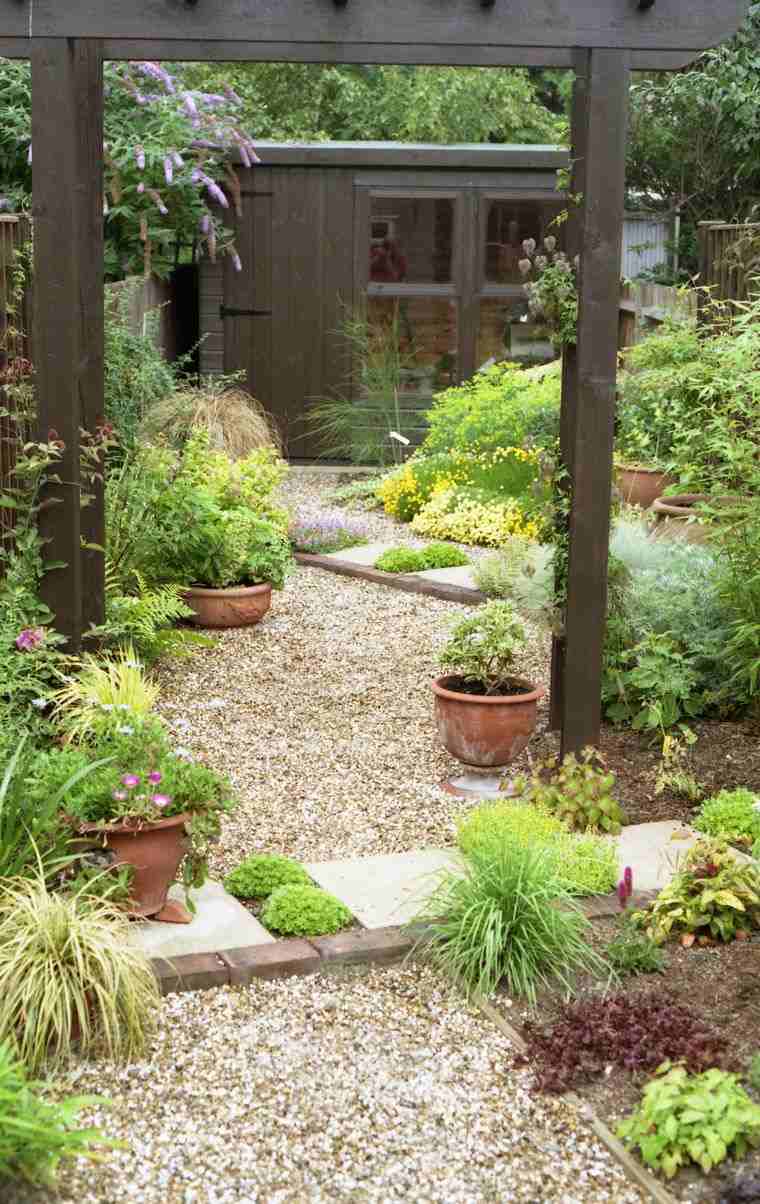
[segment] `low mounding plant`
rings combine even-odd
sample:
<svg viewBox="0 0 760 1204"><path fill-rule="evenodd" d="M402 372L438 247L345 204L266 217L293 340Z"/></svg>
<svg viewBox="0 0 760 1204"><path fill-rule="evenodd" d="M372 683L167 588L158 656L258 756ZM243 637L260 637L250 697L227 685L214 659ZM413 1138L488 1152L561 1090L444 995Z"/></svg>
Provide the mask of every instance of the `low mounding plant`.
<svg viewBox="0 0 760 1204"><path fill-rule="evenodd" d="M725 841L704 839L697 842L686 855L683 866L646 910L632 913L631 920L658 944L680 935L682 945L689 947L697 940L728 942L738 937L745 939L760 925L760 870L752 863L739 860L727 847Z"/></svg>
<svg viewBox="0 0 760 1204"><path fill-rule="evenodd" d="M643 1097L636 1111L619 1125L617 1133L628 1145L638 1148L646 1164L672 1178L682 1166L695 1162L706 1174L729 1156L743 1157L750 1148L760 1147L760 1109L741 1086L737 1076L717 1069L709 1069L702 1074L690 1075L685 1067L664 1062L644 1091Z"/></svg>
<svg viewBox="0 0 760 1204"><path fill-rule="evenodd" d="M543 806L558 817L569 829L578 831L597 830L614 835L619 833L626 817L612 794L615 782L614 774L607 771L597 750L588 747L577 757L573 754L567 754L558 768L552 761L539 766L530 778L520 778L515 783L515 789L525 794L530 804Z"/></svg>
<svg viewBox="0 0 760 1204"><path fill-rule="evenodd" d="M665 967L665 957L662 951L650 937L637 931L628 923L624 922L617 936L606 948L606 955L613 969L622 975L630 975L662 973Z"/></svg>
<svg viewBox="0 0 760 1204"><path fill-rule="evenodd" d="M83 889L72 893L50 892L41 876L36 879L12 879L0 884L0 1040L9 1042L32 1072L46 1060L63 1060L76 1038L85 1057L97 1051L116 1059L133 1057L143 1050L159 1004L158 985L146 957L131 941L127 917L105 899L95 899Z"/></svg>
<svg viewBox="0 0 760 1204"><path fill-rule="evenodd" d="M440 666L459 675L466 684L480 689L487 695L508 692L510 687L510 671L517 655L525 641L525 630L511 604L505 601L492 601L479 608L474 614L459 621L454 626L449 640L440 654Z"/></svg>
<svg viewBox="0 0 760 1204"><path fill-rule="evenodd" d="M733 790L723 790L703 803L692 825L698 830L707 835L724 839L732 843L745 845L751 847L760 836L760 797L744 787Z"/></svg>
<svg viewBox="0 0 760 1204"><path fill-rule="evenodd" d="M557 872L562 884L569 893L579 896L609 893L614 887L618 871L616 850L608 840L594 835L570 833L563 823L543 807L519 802L485 802L478 805L458 823L457 841L465 858L475 850L491 847L513 840L545 847L556 860Z"/></svg>
<svg viewBox="0 0 760 1204"><path fill-rule="evenodd" d="M132 646L128 645L117 650L112 657L99 657L89 654L83 656L77 673L68 678L65 685L52 695L55 706L53 716L69 741L80 742L92 735L98 727L102 727L105 718L111 716L114 724L126 723L132 718L144 718L153 710L160 692L157 684L148 680Z"/></svg>
<svg viewBox="0 0 760 1204"><path fill-rule="evenodd" d="M204 378L198 388L189 385L173 390L147 408L140 432L141 436L151 442L164 441L180 451L194 430L201 429L208 433L210 448L223 452L233 460L243 459L253 451L263 448L281 450L281 441L274 422L259 401L239 386L236 375Z"/></svg>
<svg viewBox="0 0 760 1204"><path fill-rule="evenodd" d="M326 554L365 544L368 542L366 525L357 518L345 515L338 510L327 510L314 512L302 511L296 514L289 527L289 535L290 541L296 551L312 554Z"/></svg>
<svg viewBox="0 0 760 1204"><path fill-rule="evenodd" d="M3 1180L22 1179L36 1186L53 1187L61 1161L79 1157L98 1157L92 1146L112 1144L97 1129L75 1129L76 1115L87 1105L103 1102L86 1097L73 1097L57 1103L46 1102L38 1085L28 1080L25 1067L16 1060L8 1043L0 1043L0 1184Z"/></svg>
<svg viewBox="0 0 760 1204"><path fill-rule="evenodd" d="M528 1044L526 1059L534 1067L539 1091L562 1092L605 1073L610 1065L635 1073L653 1070L666 1059L683 1060L689 1069L700 1071L720 1063L726 1047L725 1038L663 992L654 990L647 993L593 996L565 1004L557 1020L548 1028L543 1024L527 1022L525 1033Z"/></svg>
<svg viewBox="0 0 760 1204"><path fill-rule="evenodd" d="M347 926L352 920L351 912L342 902L328 892L310 884L293 883L280 886L270 895L261 917L262 923L269 929L285 935L306 936L332 934Z"/></svg>
<svg viewBox="0 0 760 1204"><path fill-rule="evenodd" d="M417 572L434 569L469 565L469 559L464 552L450 544L444 543L432 543L419 550L403 547L391 548L382 553L375 562L375 568L382 571L394 573Z"/></svg>
<svg viewBox="0 0 760 1204"><path fill-rule="evenodd" d="M225 888L236 897L256 899L269 897L279 886L297 884L312 885L310 877L300 864L284 856L276 854L254 854L243 860L224 880Z"/></svg>
<svg viewBox="0 0 760 1204"><path fill-rule="evenodd" d="M426 925L415 948L443 970L468 996L489 996L502 981L509 992L534 1004L538 987L559 985L570 992L575 972L604 973L606 964L588 943L589 922L573 901L558 875L556 861L547 848L514 840L473 850L467 858L464 873L446 871L419 919Z"/></svg>

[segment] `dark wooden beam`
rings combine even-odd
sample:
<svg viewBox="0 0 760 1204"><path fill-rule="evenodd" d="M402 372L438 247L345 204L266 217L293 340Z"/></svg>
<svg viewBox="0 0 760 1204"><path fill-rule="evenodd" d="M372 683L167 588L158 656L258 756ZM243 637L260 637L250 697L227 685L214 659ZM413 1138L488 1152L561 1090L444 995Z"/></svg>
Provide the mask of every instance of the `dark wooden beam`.
<svg viewBox="0 0 760 1204"><path fill-rule="evenodd" d="M0 0L0 35L122 39L199 41L198 59L203 59L204 41L388 43L390 27L394 44L427 45L608 48L645 51L697 50L719 43L734 34L747 14L750 0L661 0L644 12L631 0L513 0L499 0L487 10L474 0L394 0L391 10L373 0L351 0L340 8L331 0L131 0L66 0Z"/></svg>
<svg viewBox="0 0 760 1204"><path fill-rule="evenodd" d="M562 709L562 754L598 743L601 723L601 680L606 612L620 276L629 77L629 56L624 52L609 50L584 51L580 76L585 76L585 123L579 139L585 162L578 216L580 251L578 340L570 387L576 392L566 397L565 438L571 482L571 502Z"/></svg>
<svg viewBox="0 0 760 1204"><path fill-rule="evenodd" d="M77 649L86 620L102 618L102 558L82 555L82 536L102 536L102 521L97 511L85 517L81 507L80 428L102 414L102 191L99 161L102 154L102 70L98 43L44 38L34 44L32 62L32 111L35 296L34 336L36 393L41 437L54 430L65 445L60 470L61 483L48 486L41 520L46 562L63 562L66 567L51 569L43 580L43 596L54 613L57 627Z"/></svg>

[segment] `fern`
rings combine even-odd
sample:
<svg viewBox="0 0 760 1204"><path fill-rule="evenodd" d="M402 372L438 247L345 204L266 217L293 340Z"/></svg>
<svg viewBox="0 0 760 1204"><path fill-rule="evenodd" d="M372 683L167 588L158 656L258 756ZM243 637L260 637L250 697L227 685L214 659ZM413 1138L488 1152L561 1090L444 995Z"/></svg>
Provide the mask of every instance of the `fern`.
<svg viewBox="0 0 760 1204"><path fill-rule="evenodd" d="M173 626L179 620L190 617L193 613L181 597L181 587L169 584L149 588L139 572L134 572L137 594L125 594L121 592L113 574L106 566L106 622L90 631L90 635L99 639L103 647L130 642L144 662L151 663L166 654L186 655L195 647L210 647L214 641L197 632Z"/></svg>

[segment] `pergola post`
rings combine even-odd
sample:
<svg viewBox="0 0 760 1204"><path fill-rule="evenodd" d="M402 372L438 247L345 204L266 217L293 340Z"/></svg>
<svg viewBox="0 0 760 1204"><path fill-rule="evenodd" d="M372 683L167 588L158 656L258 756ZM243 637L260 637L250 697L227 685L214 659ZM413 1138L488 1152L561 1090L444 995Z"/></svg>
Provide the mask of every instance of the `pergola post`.
<svg viewBox="0 0 760 1204"><path fill-rule="evenodd" d="M103 107L102 45L95 40L39 39L32 45L32 114L35 305L34 322L35 382L40 438L46 441L51 431L65 444L58 473L62 483L48 485L40 519L45 561L66 565L47 572L43 580L42 595L54 613L56 628L69 639L69 649L76 650L89 623L104 620L103 552L83 547L83 543L103 547L104 533L102 490L96 483L94 501L83 510L80 465L80 429L93 432L103 417L103 202L102 179Z"/></svg>
<svg viewBox="0 0 760 1204"><path fill-rule="evenodd" d="M579 308L576 348L567 349L564 363L561 427L561 456L570 496L565 629L563 638L555 642L552 667L552 722L562 730L562 755L599 743L601 720L601 683L607 596L607 576L617 360L617 343L630 55L624 51L597 49L577 52L572 132L573 180L571 186L570 254L580 253L578 280Z"/></svg>

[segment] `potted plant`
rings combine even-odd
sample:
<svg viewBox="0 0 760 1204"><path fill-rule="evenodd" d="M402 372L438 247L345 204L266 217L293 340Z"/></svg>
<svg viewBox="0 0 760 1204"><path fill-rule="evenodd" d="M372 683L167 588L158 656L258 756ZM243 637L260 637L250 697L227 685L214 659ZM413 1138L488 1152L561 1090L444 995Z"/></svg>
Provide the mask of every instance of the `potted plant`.
<svg viewBox="0 0 760 1204"><path fill-rule="evenodd" d="M696 493L657 496L651 508L656 525L655 534L675 537L690 543L702 544L708 542L717 522L725 521L729 522L736 518L736 508L744 500L736 496L714 496Z"/></svg>
<svg viewBox="0 0 760 1204"><path fill-rule="evenodd" d="M433 682L436 719L441 740L451 754L466 765L485 768L502 766L511 762L525 747L536 725L538 700L543 696L543 689L512 673L514 662L525 641L525 632L510 602L493 600L456 624L440 656L440 666L450 671Z"/></svg>
<svg viewBox="0 0 760 1204"><path fill-rule="evenodd" d="M154 512L155 533L146 576L158 582L170 582L185 586L183 597L194 613L194 621L205 627L243 626L258 623L270 607L272 588L281 589L293 562L287 533L288 515L273 505L269 496L286 469L273 448L258 448L234 463L222 452L210 450L208 432L199 429L190 436Z"/></svg>
<svg viewBox="0 0 760 1204"><path fill-rule="evenodd" d="M163 916L168 890L184 861L183 880L186 887L202 885L206 878L208 845L219 834L222 816L232 807L228 785L218 774L193 759L187 750L172 748L164 725L154 715L143 718L107 707L103 722L87 744L56 746L37 757L27 782L31 804L61 791L61 808L76 837L80 852L94 846L108 850L110 867L130 866L128 913L132 916L151 916L178 921L189 920L189 915L174 905Z"/></svg>

